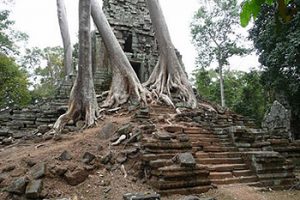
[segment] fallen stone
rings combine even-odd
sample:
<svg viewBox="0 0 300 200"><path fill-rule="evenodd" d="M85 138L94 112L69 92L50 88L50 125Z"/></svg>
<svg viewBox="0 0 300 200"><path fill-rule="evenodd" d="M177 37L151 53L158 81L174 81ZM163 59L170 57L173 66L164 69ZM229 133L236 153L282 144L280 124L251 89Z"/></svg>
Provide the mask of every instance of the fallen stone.
<svg viewBox="0 0 300 200"><path fill-rule="evenodd" d="M0 175L0 183L4 181L7 177L7 175L1 174Z"/></svg>
<svg viewBox="0 0 300 200"><path fill-rule="evenodd" d="M45 176L46 172L46 163L40 163L42 164L35 165L31 170L31 174L34 180L35 179L39 179Z"/></svg>
<svg viewBox="0 0 300 200"><path fill-rule="evenodd" d="M67 172L67 168L66 166L56 165L52 168L48 170L54 175L58 176L62 176Z"/></svg>
<svg viewBox="0 0 300 200"><path fill-rule="evenodd" d="M177 158L177 159L181 166L186 167L194 167L196 164L196 162L192 154L190 153L182 153L178 155Z"/></svg>
<svg viewBox="0 0 300 200"><path fill-rule="evenodd" d="M18 194L24 194L26 188L26 184L27 185L29 181L28 177L22 177L18 178L11 183L12 184L8 186L7 190L9 193Z"/></svg>
<svg viewBox="0 0 300 200"><path fill-rule="evenodd" d="M41 125L39 126L38 127L38 132L42 134L44 134L52 129L47 125Z"/></svg>
<svg viewBox="0 0 300 200"><path fill-rule="evenodd" d="M111 151L107 153L102 157L101 162L103 164L107 164L111 159L113 155Z"/></svg>
<svg viewBox="0 0 300 200"><path fill-rule="evenodd" d="M2 144L5 145L9 145L13 143L13 139L10 137L8 138L6 138L2 140Z"/></svg>
<svg viewBox="0 0 300 200"><path fill-rule="evenodd" d="M108 122L110 123L105 124L97 136L101 139L107 139L111 137L117 130L118 128L116 124L114 123Z"/></svg>
<svg viewBox="0 0 300 200"><path fill-rule="evenodd" d="M26 173L25 169L21 168L18 168L14 170L10 173L11 178L12 177L18 177L22 176Z"/></svg>
<svg viewBox="0 0 300 200"><path fill-rule="evenodd" d="M153 194L149 194L133 193L128 193L123 195L123 200L160 200L160 195L155 193Z"/></svg>
<svg viewBox="0 0 300 200"><path fill-rule="evenodd" d="M74 171L70 172L72 171L67 171L64 175L65 179L69 185L74 186L75 186L83 182L87 179L89 174L88 173L86 170L80 167L76 168Z"/></svg>
<svg viewBox="0 0 300 200"><path fill-rule="evenodd" d="M72 156L66 149L57 159L61 161L67 161L72 159Z"/></svg>
<svg viewBox="0 0 300 200"><path fill-rule="evenodd" d="M82 162L86 164L90 164L96 157L96 156L88 152L85 152L82 159Z"/></svg>
<svg viewBox="0 0 300 200"><path fill-rule="evenodd" d="M9 172L15 169L17 167L14 165L8 165L10 166L6 166L6 167L2 169L2 172Z"/></svg>
<svg viewBox="0 0 300 200"><path fill-rule="evenodd" d="M156 138L160 140L171 140L172 136L170 134L162 132L159 132L155 133Z"/></svg>
<svg viewBox="0 0 300 200"><path fill-rule="evenodd" d="M37 164L36 163L34 160L33 160L29 158L26 158L22 160L27 164L28 167L32 167Z"/></svg>
<svg viewBox="0 0 300 200"><path fill-rule="evenodd" d="M43 181L41 179L39 180L34 180L29 182L26 188L25 195L28 198L35 199L40 197L40 194L42 190L43 185Z"/></svg>
<svg viewBox="0 0 300 200"><path fill-rule="evenodd" d="M0 131L0 136L5 136L6 137L10 135L9 130L6 128L1 128Z"/></svg>
<svg viewBox="0 0 300 200"><path fill-rule="evenodd" d="M200 197L202 198L195 196L190 195L192 196L187 196L182 199L183 200L217 200L215 198L211 197L204 197L206 198Z"/></svg>

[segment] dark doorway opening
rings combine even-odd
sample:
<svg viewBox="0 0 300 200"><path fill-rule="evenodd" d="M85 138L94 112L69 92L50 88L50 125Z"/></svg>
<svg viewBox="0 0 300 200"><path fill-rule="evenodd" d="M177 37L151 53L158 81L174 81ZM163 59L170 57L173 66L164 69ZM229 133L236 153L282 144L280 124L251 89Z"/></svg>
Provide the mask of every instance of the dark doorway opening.
<svg viewBox="0 0 300 200"><path fill-rule="evenodd" d="M126 52L133 53L132 44L132 35L130 32L125 41L124 47L124 51Z"/></svg>
<svg viewBox="0 0 300 200"><path fill-rule="evenodd" d="M137 62L131 62L131 64L134 70L137 75L137 77L138 77L140 81L142 81L141 78L141 63Z"/></svg>

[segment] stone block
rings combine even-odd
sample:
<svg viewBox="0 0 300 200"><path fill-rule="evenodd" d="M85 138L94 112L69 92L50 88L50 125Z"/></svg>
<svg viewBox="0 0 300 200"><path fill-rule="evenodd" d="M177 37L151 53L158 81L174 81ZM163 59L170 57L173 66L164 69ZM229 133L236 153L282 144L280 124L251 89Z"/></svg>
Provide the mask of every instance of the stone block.
<svg viewBox="0 0 300 200"><path fill-rule="evenodd" d="M43 181L41 180L32 180L34 181L30 181L26 188L25 195L26 197L31 199L35 199L39 198L42 190L43 185Z"/></svg>
<svg viewBox="0 0 300 200"><path fill-rule="evenodd" d="M126 200L160 200L160 195L155 193L153 194L149 194L133 193L130 193L123 195L123 199Z"/></svg>

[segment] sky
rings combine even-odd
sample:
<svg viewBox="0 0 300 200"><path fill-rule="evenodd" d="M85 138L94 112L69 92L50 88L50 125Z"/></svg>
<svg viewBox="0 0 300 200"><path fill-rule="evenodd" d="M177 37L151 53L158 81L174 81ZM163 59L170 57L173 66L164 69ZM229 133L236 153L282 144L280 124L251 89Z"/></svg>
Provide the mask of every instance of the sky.
<svg viewBox="0 0 300 200"><path fill-rule="evenodd" d="M16 0L12 8L12 17L16 22L15 26L17 30L27 33L30 37L28 45L32 47L36 46L41 48L49 46L62 46L62 42L58 23L56 5L56 0ZM171 36L174 45L180 52L183 56L183 61L188 74L191 74L195 67L196 51L191 41L190 26L191 21L194 14L200 6L200 0L160 0L161 4ZM72 43L77 42L78 28L78 0L65 0L69 24ZM235 57L230 60L230 69L249 71L250 68L254 68L259 66L256 55L252 55L243 58ZM243 31L246 32L245 28Z"/></svg>

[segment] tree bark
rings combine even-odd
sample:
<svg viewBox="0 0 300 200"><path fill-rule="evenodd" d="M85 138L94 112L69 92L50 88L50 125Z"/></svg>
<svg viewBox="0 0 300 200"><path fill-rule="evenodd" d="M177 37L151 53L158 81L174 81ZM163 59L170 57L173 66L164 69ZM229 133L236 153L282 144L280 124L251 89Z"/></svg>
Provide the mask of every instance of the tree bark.
<svg viewBox="0 0 300 200"><path fill-rule="evenodd" d="M109 94L103 106L104 107L108 107L117 106L126 103L130 99L136 101L140 101L144 103L147 103L146 97L149 92L142 86L128 59L122 49L111 28L97 0L91 0L92 8L91 12L93 20L101 36L107 50L111 65L113 74L111 87Z"/></svg>
<svg viewBox="0 0 300 200"><path fill-rule="evenodd" d="M219 78L220 82L220 88L221 102L221 106L223 107L227 106L225 104L224 87L223 72L223 67L219 61L219 74L220 80Z"/></svg>
<svg viewBox="0 0 300 200"><path fill-rule="evenodd" d="M72 50L70 36L67 17L66 11L65 4L64 0L57 0L57 12L60 29L61 34L64 48L64 60L65 76L67 77L71 75L73 75L74 71L72 65Z"/></svg>
<svg viewBox="0 0 300 200"><path fill-rule="evenodd" d="M85 119L85 127L89 127L93 125L96 121L98 114L98 106L95 93L92 73L91 60L91 48L90 25L91 0L79 0L79 56L78 73L70 95L68 111L64 115L60 116L54 125L55 132L60 132L67 122L72 119L76 121L80 119Z"/></svg>
<svg viewBox="0 0 300 200"><path fill-rule="evenodd" d="M151 75L148 80L144 85L150 88L150 90L155 97L161 98L167 103L174 106L171 95L171 91L176 93L181 100L185 102L190 106L194 108L197 104L196 98L193 92L192 87L188 80L187 76L176 55L174 46L171 39L167 25L165 21L161 7L158 0L147 0L148 6L150 13L151 20L155 31L155 36L158 42L160 54L159 60Z"/></svg>

